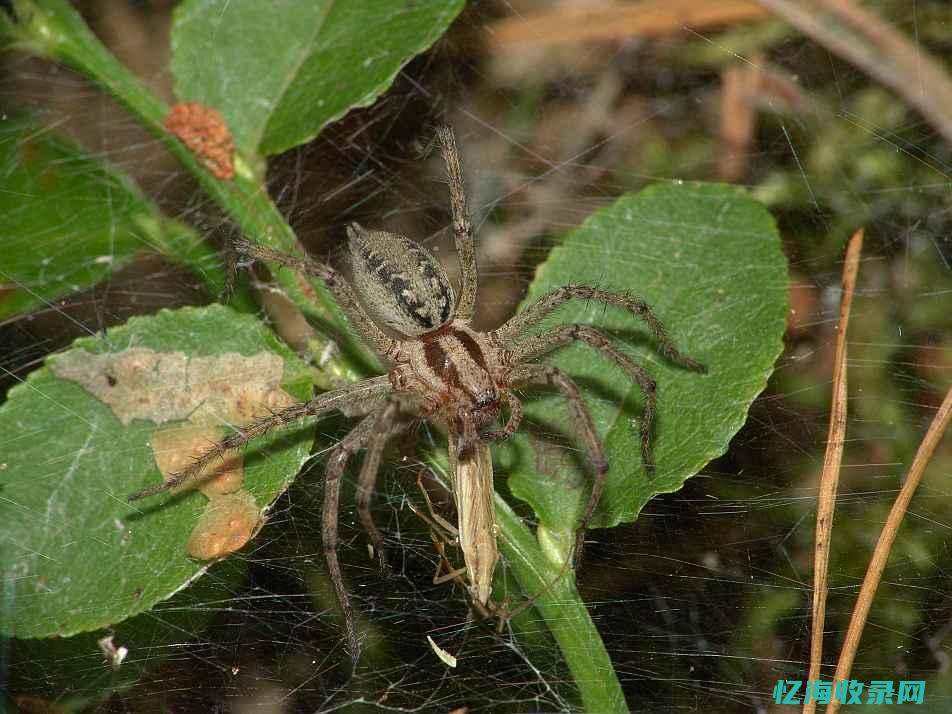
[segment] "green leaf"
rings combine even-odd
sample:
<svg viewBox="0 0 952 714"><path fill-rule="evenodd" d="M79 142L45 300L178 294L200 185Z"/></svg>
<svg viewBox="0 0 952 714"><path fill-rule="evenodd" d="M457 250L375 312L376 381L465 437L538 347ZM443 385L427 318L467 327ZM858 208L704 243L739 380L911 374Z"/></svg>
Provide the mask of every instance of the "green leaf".
<svg viewBox="0 0 952 714"><path fill-rule="evenodd" d="M100 337L78 339L72 349L49 359L45 367L30 374L26 381L11 390L0 414L0 540L3 544L3 572L14 574L13 616L0 624L3 634L24 637L64 636L108 626L144 611L175 593L208 567L187 557L186 544L208 500L195 491L128 504L126 495L162 480L151 445L155 433L187 422L162 420L184 405L191 421L221 393L240 392L249 382L198 368L218 357L241 361L255 356L276 359L281 386L296 400L310 397L308 368L256 319L215 305L138 317ZM244 485L260 508L268 505L295 476L310 447L305 425L261 438L244 455ZM164 372L145 361L136 373L115 369L96 375L104 389L115 389L119 400L106 403L78 383L75 374L66 379L55 375L88 368L95 373L100 355L126 359L133 349L169 355L184 352L188 389L165 388L162 380L146 382L130 395L123 392L139 373L149 378ZM205 393L211 394L192 409L184 398ZM114 399L108 390L102 399Z"/></svg>
<svg viewBox="0 0 952 714"><path fill-rule="evenodd" d="M326 124L344 115L350 108L371 104L392 82L398 71L415 55L428 47L442 34L462 8L463 0L377 0L354 2L347 0L301 0L276 3L257 0L187 0L176 8L172 33L172 71L179 100L198 101L222 112L240 150L249 155L278 153L314 138Z"/></svg>
<svg viewBox="0 0 952 714"><path fill-rule="evenodd" d="M0 48L6 49L8 45L12 42L15 36L15 26L10 16L5 12L0 12Z"/></svg>
<svg viewBox="0 0 952 714"><path fill-rule="evenodd" d="M152 249L186 261L202 276L215 296L225 283L221 261L203 239L183 225L163 217L124 174L81 151L78 147L21 117L0 120L0 169L4 178L4 189L0 194L0 213L3 217L0 239L4 256L0 265L0 319L42 307L78 290L89 288L130 262L137 253Z"/></svg>
<svg viewBox="0 0 952 714"><path fill-rule="evenodd" d="M72 292L95 284L147 246L138 221L151 214L148 206L130 185L100 162L83 155L75 148L46 130L35 127L20 119L8 119L0 122L0 165L4 178L4 191L0 192L0 212L3 216L2 240L4 256L0 270L0 280L9 291L0 296L0 318L36 308Z"/></svg>
<svg viewBox="0 0 952 714"><path fill-rule="evenodd" d="M526 299L528 304L553 288L570 283L584 283L641 296L650 304L680 351L709 367L705 376L664 361L643 323L628 313L586 301L573 301L550 317L545 324L582 323L598 327L648 370L657 383L658 408L653 433L656 474L649 479L641 462L637 421L644 401L639 389L611 362L581 343L564 348L542 360L563 369L579 383L604 443L610 466L607 485L592 525L606 527L635 520L643 505L656 494L674 491L712 459L725 452L729 441L743 424L750 404L765 386L781 348L787 310L788 280L786 262L774 221L764 207L733 187L699 184L663 184L623 198L595 214L563 241L540 267ZM508 473L511 492L531 505L549 531L572 532L590 493L592 477L560 396L547 394L526 401L528 436L525 429L500 452L501 473ZM568 439L568 447L548 437L554 432Z"/></svg>

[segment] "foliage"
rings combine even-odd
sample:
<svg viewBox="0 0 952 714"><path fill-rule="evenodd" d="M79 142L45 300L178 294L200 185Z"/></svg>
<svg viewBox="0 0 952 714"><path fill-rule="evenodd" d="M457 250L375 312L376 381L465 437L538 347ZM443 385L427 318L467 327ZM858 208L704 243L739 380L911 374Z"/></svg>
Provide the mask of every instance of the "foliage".
<svg viewBox="0 0 952 714"><path fill-rule="evenodd" d="M360 370L346 356L310 369L257 318L218 305L161 312L80 341L29 376L0 409L2 507L0 537L16 546L5 550L4 572L17 574L14 617L2 621L3 633L24 637L66 636L114 626L186 588L206 568L186 556L185 544L202 502L197 494L169 497L141 509L124 503L124 495L160 478L149 444L156 425L143 418L124 423L102 400L55 372L58 361L98 353L116 355L133 347L185 355L186 360L230 354L276 353L283 363L282 387L301 400L313 383L356 378ZM720 185L670 184L623 197L566 237L539 269L528 299L565 282L587 281L640 294L657 309L679 347L711 367L703 377L663 363L638 321L580 304L559 312L559 320L591 323L618 337L659 381L658 476L650 482L641 469L631 425L642 399L622 376L592 359L580 346L567 349L552 360L581 379L614 468L596 526L632 522L652 495L672 491L724 450L768 376L780 347L786 309L786 269L776 228L765 210L741 191ZM460 2L286 3L287 15L272 16L256 3L189 0L175 12L172 67L180 100L199 100L220 109L236 138L238 171L233 183L213 177L160 124L166 108L105 51L66 2L19 0L8 35L18 47L66 63L97 80L170 148L208 194L251 239L297 251L296 237L268 197L262 180L265 157L308 140L352 107L368 104L383 91L403 64L437 38L460 9ZM214 296L224 283L225 266L195 233L164 216L119 172L57 137L33 134L27 119L7 120L3 157L13 187L29 196L13 212L19 234L3 276L19 287L0 300L6 315L17 314L108 278L143 247L161 252L202 275ZM508 557L525 593L538 592L558 575L589 487L584 466L561 448L540 452L529 436L521 436L499 452L499 470L509 472L511 493L532 506L541 522L536 538L502 503L499 517ZM626 708L603 647L569 575L535 604L560 644L587 708L618 711ZM306 456L312 424L256 442L247 453L245 484L263 510L288 486ZM317 303L287 270L275 275L304 315L326 328L347 330L319 282ZM549 429L554 409L548 397L533 403L531 420ZM374 50L361 62L344 49L369 46ZM327 341L311 345L304 359L317 359ZM569 646L578 640L591 643L585 651Z"/></svg>
<svg viewBox="0 0 952 714"><path fill-rule="evenodd" d="M64 636L110 626L148 609L175 593L205 570L205 564L188 558L185 545L206 500L194 492L172 497L166 504L126 504L125 496L161 478L155 463L153 440L162 416L162 401L151 418L121 419L115 410L74 381L57 375L56 366L76 358L89 364L91 354L122 355L132 346L162 353L183 353L190 362L189 389L201 389L194 365L196 358L234 353L250 357L265 351L279 355L284 364L283 387L298 399L308 398L310 382L304 364L259 321L221 306L161 312L155 316L135 318L100 337L78 339L71 350L50 359L47 366L30 374L26 382L12 389L0 412L0 431L16 437L5 445L4 499L0 505L4 540L15 544L7 554L8 566L18 575L14 616L4 621L5 634L26 637ZM272 502L298 471L307 451L307 441L292 435L273 434L261 440L259 454L265 458L245 459L245 484L262 507ZM239 389L229 374L205 375L206 379L217 379L214 389ZM176 385L156 384L156 391L172 390ZM122 564L113 570L101 568L108 564Z"/></svg>

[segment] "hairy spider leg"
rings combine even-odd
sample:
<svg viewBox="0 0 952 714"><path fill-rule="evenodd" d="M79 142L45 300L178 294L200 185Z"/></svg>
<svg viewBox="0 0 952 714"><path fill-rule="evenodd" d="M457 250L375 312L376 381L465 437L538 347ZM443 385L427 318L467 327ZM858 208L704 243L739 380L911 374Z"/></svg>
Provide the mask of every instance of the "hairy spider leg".
<svg viewBox="0 0 952 714"><path fill-rule="evenodd" d="M510 415L503 429L482 433L479 437L485 441L501 441L509 438L515 434L521 424L523 416L523 409L521 401L511 390L504 388L500 390L500 396L508 404L510 411Z"/></svg>
<svg viewBox="0 0 952 714"><path fill-rule="evenodd" d="M360 304L350 285L331 267L307 257L301 258L258 245L242 238L236 238L233 242L234 247L238 252L253 258L270 261L292 269L302 271L311 276L320 279L331 293L360 337L379 354L386 357L391 355L397 342L385 334L369 316Z"/></svg>
<svg viewBox="0 0 952 714"><path fill-rule="evenodd" d="M387 376L381 376L350 386L324 393L307 402L298 402L247 424L210 447L183 469L173 474L166 482L137 491L128 497L129 501L139 500L176 487L195 477L212 461L223 457L226 452L236 449L276 428L289 425L306 417L316 416L335 410L341 411L356 404L378 399L393 390Z"/></svg>
<svg viewBox="0 0 952 714"><path fill-rule="evenodd" d="M706 373L707 369L704 365L682 354L668 337L661 323L644 300L626 294L611 292L582 284L570 284L551 291L508 321L492 333L502 342L509 343L515 340L555 310L572 299L592 300L624 309L644 321L659 344L662 354L671 361L698 373Z"/></svg>
<svg viewBox="0 0 952 714"><path fill-rule="evenodd" d="M651 430L656 408L656 385L645 369L619 350L605 334L587 325L572 324L558 326L540 334L526 339L514 348L515 359L519 362L530 360L577 341L587 344L616 363L630 378L635 380L646 397L640 425L642 458L646 471L651 475L655 467L651 447Z"/></svg>
<svg viewBox="0 0 952 714"><path fill-rule="evenodd" d="M338 519L341 477L351 457L360 450L375 433L384 410L379 409L367 416L339 442L328 457L325 478L325 487L322 517L322 538L323 550L328 569L344 618L349 653L354 664L359 660L360 646L355 614L344 581L338 558Z"/></svg>
<svg viewBox="0 0 952 714"><path fill-rule="evenodd" d="M397 422L400 410L399 403L392 399L383 409L375 427L375 432L368 440L367 448L361 468L355 497L357 514L370 540L382 571L387 569L386 555L383 536L375 524L370 509L370 503L374 490L383 452L389 440L402 431L404 427Z"/></svg>
<svg viewBox="0 0 952 714"><path fill-rule="evenodd" d="M577 384L567 375L557 368L545 365L533 364L521 364L514 373L512 381L514 386L548 385L557 387L567 402L573 426L594 470L594 479L591 493L581 520L576 530L576 542L567 562L578 562L581 556L585 533L588 525L605 487L608 464L589 411L584 402Z"/></svg>
<svg viewBox="0 0 952 714"><path fill-rule="evenodd" d="M456 250L460 267L460 293L455 312L455 317L468 322L472 319L475 309L478 286L478 273L474 242L474 233L465 195L462 170L453 130L447 126L442 126L437 132L443 158L446 165L453 221L453 226Z"/></svg>

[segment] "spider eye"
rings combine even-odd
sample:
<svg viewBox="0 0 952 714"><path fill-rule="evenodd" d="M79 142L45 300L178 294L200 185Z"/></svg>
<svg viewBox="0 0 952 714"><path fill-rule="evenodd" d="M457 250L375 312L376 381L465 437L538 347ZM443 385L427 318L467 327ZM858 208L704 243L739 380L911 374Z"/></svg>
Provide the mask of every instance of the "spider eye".
<svg viewBox="0 0 952 714"><path fill-rule="evenodd" d="M485 390L479 394L476 401L476 406L481 409L491 406L498 401L498 394L493 390Z"/></svg>
<svg viewBox="0 0 952 714"><path fill-rule="evenodd" d="M435 257L425 248L401 235L379 231L368 231L355 223L348 227L349 247L353 268L353 276L356 288L366 309L384 324L403 335L415 337L437 329L451 320L456 296L443 267Z"/></svg>

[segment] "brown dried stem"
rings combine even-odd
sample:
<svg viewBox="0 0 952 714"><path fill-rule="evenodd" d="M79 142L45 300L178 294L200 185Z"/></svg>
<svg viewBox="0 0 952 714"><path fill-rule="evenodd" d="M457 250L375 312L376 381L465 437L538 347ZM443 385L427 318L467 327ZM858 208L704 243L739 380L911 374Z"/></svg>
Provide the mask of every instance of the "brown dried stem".
<svg viewBox="0 0 952 714"><path fill-rule="evenodd" d="M952 417L952 388L950 388L938 410L916 454L905 481L889 514L871 558L846 635L833 680L848 680L859 641L877 588L883 573L893 544L912 497L922 478L924 472ZM827 714L833 714L839 709L840 701L832 700L827 709Z"/></svg>
<svg viewBox="0 0 952 714"><path fill-rule="evenodd" d="M833 368L831 408L827 445L819 484L815 543L812 633L809 680L819 679L821 666L827 590L829 554L833 521L846 429L847 405L847 329L858 270L863 239L863 229L858 229L849 241L846 253L842 281L842 292ZM804 714L812 714L816 707L815 698L805 702L803 709Z"/></svg>
<svg viewBox="0 0 952 714"><path fill-rule="evenodd" d="M717 171L719 181L734 182L743 176L746 168L746 161L754 136L757 118L757 110L754 99L758 91L763 73L762 58L755 58L749 63L730 65L722 73L722 85L720 99L720 152Z"/></svg>
<svg viewBox="0 0 952 714"><path fill-rule="evenodd" d="M826 48L857 66L877 81L893 90L924 117L947 141L952 142L952 82L941 62L876 15L856 5L850 0L758 0L761 4Z"/></svg>
<svg viewBox="0 0 952 714"><path fill-rule="evenodd" d="M739 22L764 19L768 14L753 0L723 0L713 3L702 0L645 0L631 5L621 4L604 7L566 3L545 11L524 15L517 15L500 20L490 26L487 38L490 51L511 47L523 48L578 44L584 42L622 40L635 36L661 36L690 29L699 29L717 25L729 25Z"/></svg>

